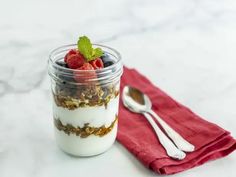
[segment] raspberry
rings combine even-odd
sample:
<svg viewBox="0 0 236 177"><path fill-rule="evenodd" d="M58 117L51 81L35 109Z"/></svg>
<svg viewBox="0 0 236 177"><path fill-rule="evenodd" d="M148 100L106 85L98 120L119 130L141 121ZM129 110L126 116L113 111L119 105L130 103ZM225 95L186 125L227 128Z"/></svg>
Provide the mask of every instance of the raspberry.
<svg viewBox="0 0 236 177"><path fill-rule="evenodd" d="M78 82L86 82L86 80L91 79L92 79L96 78L96 74L93 67L90 63L84 63L82 67L81 65L80 69L79 67L78 70L82 70L87 71L89 72L85 72L83 73L82 71L82 73L78 71L74 71L74 79Z"/></svg>
<svg viewBox="0 0 236 177"><path fill-rule="evenodd" d="M70 56L73 54L77 54L77 50L76 49L72 49L65 55L64 60L67 64L67 60L69 57Z"/></svg>
<svg viewBox="0 0 236 177"><path fill-rule="evenodd" d="M85 63L78 69L81 70L94 70L94 67L89 63Z"/></svg>
<svg viewBox="0 0 236 177"><path fill-rule="evenodd" d="M75 54L68 55L70 56L67 58L67 63L68 67L72 69L76 69L82 66L83 66L83 65L85 62L85 60L83 56L79 53Z"/></svg>
<svg viewBox="0 0 236 177"><path fill-rule="evenodd" d="M104 68L104 66L103 61L99 58L96 59L89 62L93 67L95 69L100 69Z"/></svg>

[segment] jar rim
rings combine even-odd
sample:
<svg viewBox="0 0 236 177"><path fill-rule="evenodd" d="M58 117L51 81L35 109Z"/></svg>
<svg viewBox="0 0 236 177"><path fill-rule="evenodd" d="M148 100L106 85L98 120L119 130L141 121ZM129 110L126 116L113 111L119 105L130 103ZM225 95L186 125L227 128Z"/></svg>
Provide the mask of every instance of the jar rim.
<svg viewBox="0 0 236 177"><path fill-rule="evenodd" d="M50 52L49 57L49 64L53 65L52 66L64 71L68 71L68 72L72 71L76 71L78 73L84 73L93 71L95 70L80 70L76 69L66 68L55 63L57 62L53 61L53 55L54 55L58 52L56 51L60 51L65 48L70 47L73 49L73 47L77 46L77 44L68 44L56 48ZM105 46L107 45L95 44L91 44L94 46L106 48L112 51L117 55L115 56L114 57L118 60L115 63L111 65L104 68L97 70L100 72L106 72L106 71L114 68L121 63L122 58L120 53L115 49L111 47Z"/></svg>
<svg viewBox="0 0 236 177"><path fill-rule="evenodd" d="M120 53L116 50L110 47L103 45L97 44L93 44L93 46L99 47L103 48L104 52L114 58L114 64L111 65L101 69L91 70L86 70L72 69L61 66L56 63L56 61L63 59L65 54L66 53L70 50L76 48L77 44L71 44L67 45L64 45L55 49L50 53L48 63L48 72L50 76L54 79L58 80L59 82L63 80L59 77L61 76L69 78L72 77L80 78L85 78L87 82L80 82L78 81L72 84L81 85L88 84L95 81L98 81L103 84L114 81L118 79L119 79L123 72L123 66L121 62L121 57ZM96 72L96 77L94 77L94 72Z"/></svg>

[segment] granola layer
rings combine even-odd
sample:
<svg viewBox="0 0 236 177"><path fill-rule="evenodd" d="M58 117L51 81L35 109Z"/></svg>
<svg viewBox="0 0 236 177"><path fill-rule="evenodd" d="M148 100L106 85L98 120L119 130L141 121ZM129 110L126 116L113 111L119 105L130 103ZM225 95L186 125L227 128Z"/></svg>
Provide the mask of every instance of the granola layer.
<svg viewBox="0 0 236 177"><path fill-rule="evenodd" d="M115 86L106 87L102 88L101 86L79 86L76 93L72 96L67 92L73 92L68 89L58 89L56 93L53 93L54 100L57 106L65 108L69 110L73 110L80 107L85 107L92 106L90 107L97 106L103 106L107 107L107 105L111 99L115 98L119 95L119 91L115 89Z"/></svg>
<svg viewBox="0 0 236 177"><path fill-rule="evenodd" d="M85 138L91 135L96 135L94 136L102 137L108 134L114 128L116 121L117 123L118 117L116 114L115 120L107 127L105 127L105 125L98 127L93 127L89 125L89 123L84 124L84 126L82 127L76 127L71 124L69 124L63 125L59 118L54 118L54 124L56 128L60 131L62 131L68 135L73 134L82 138Z"/></svg>

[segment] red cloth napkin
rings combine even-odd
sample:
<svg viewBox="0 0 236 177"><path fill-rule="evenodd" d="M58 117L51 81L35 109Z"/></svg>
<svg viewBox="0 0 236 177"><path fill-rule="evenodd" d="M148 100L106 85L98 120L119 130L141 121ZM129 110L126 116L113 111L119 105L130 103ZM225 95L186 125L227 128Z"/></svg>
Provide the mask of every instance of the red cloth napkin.
<svg viewBox="0 0 236 177"><path fill-rule="evenodd" d="M159 142L152 128L142 114L136 114L129 111L124 107L120 100L119 124L117 140L122 144L146 166L159 174L172 174L186 170L202 164L208 161L223 157L234 151L236 148L236 140L231 137L229 132L212 123L208 122L192 112L190 109L177 102L151 83L148 79L133 69L129 69L125 67L124 69L124 73L121 80L121 91L126 84L137 88L144 92L151 98L153 105L153 110L174 129L187 140L194 145L196 149L194 152L188 153L185 159L181 161L171 159L167 155L165 151Z"/></svg>

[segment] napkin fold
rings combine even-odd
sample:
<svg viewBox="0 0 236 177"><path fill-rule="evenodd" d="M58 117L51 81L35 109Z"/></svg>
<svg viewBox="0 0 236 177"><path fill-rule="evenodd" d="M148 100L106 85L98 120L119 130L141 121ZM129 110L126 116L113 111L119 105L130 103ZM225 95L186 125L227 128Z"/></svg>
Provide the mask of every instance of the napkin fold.
<svg viewBox="0 0 236 177"><path fill-rule="evenodd" d="M174 174L200 165L212 160L226 156L236 149L236 140L230 136L230 133L218 126L203 119L194 113L188 108L173 99L157 87L152 84L149 80L134 69L129 69L124 66L124 72L121 81L121 93L124 86L129 85L139 89L150 97L153 104L153 109L160 117L189 142L195 145L196 150L194 152L188 153L185 159L181 161L171 159L167 154L157 138L155 133L146 119L140 114L132 113L123 106L122 101L120 101L118 132L117 140L123 145L147 167L160 174Z"/></svg>

